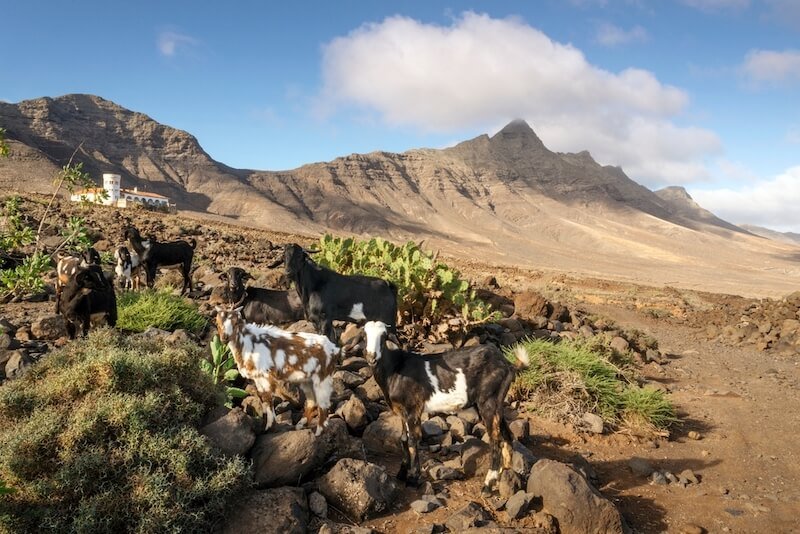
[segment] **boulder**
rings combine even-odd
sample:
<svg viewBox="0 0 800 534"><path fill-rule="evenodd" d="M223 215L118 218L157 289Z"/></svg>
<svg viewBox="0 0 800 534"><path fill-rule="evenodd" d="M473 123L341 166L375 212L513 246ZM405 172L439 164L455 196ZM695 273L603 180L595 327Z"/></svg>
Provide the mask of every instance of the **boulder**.
<svg viewBox="0 0 800 534"><path fill-rule="evenodd" d="M331 505L340 510L356 522L360 522L370 515L383 512L390 508L399 489L396 480L388 475L383 467L356 459L346 458L338 461L332 469L318 480L319 491Z"/></svg>
<svg viewBox="0 0 800 534"><path fill-rule="evenodd" d="M524 319L531 319L538 316L549 316L552 311L552 307L545 297L538 293L533 291L524 291L515 295L514 302L515 314Z"/></svg>
<svg viewBox="0 0 800 534"><path fill-rule="evenodd" d="M377 402L384 399L383 393L380 387L377 383L373 376L362 384L355 388L355 393L364 401Z"/></svg>
<svg viewBox="0 0 800 534"><path fill-rule="evenodd" d="M622 533L628 531L621 515L614 505L587 482L585 478L571 467L565 464L551 460L539 460L533 467L527 485L527 492L542 498L544 511L555 517L563 534L578 533Z"/></svg>
<svg viewBox="0 0 800 534"><path fill-rule="evenodd" d="M5 364L5 377L8 379L19 378L24 374L31 365L32 361L25 349L18 349L20 350L11 351Z"/></svg>
<svg viewBox="0 0 800 534"><path fill-rule="evenodd" d="M282 487L273 489L253 491L238 499L227 515L227 519L222 529L223 534L233 534L243 532L302 534L307 532L309 520L309 510L305 494L302 488L292 487Z"/></svg>
<svg viewBox="0 0 800 534"><path fill-rule="evenodd" d="M65 319L60 315L52 314L39 317L31 324L31 334L37 339L50 340L54 340L67 335Z"/></svg>
<svg viewBox="0 0 800 534"><path fill-rule="evenodd" d="M350 430L357 433L362 431L368 423L368 418L367 411L363 402L358 396L352 395L349 400L345 403L341 409L341 415Z"/></svg>
<svg viewBox="0 0 800 534"><path fill-rule="evenodd" d="M228 455L246 455L255 442L256 436L250 419L241 408L236 407L199 430L203 435L207 436L214 445Z"/></svg>
<svg viewBox="0 0 800 534"><path fill-rule="evenodd" d="M397 454L402 453L402 449L400 439L402 431L402 422L400 417L388 411L380 414L377 420L367 425L362 435L362 439L365 447L369 450L378 453L392 453Z"/></svg>
<svg viewBox="0 0 800 534"><path fill-rule="evenodd" d="M308 429L262 434L256 440L251 455L253 461L254 481L258 487L277 487L289 484L296 484L312 471L323 464L329 452L328 441L315 437L314 430Z"/></svg>
<svg viewBox="0 0 800 534"><path fill-rule="evenodd" d="M478 439L470 438L464 442L461 452L462 469L466 477L482 476L488 471L491 460L490 446L486 443Z"/></svg>
<svg viewBox="0 0 800 534"><path fill-rule="evenodd" d="M520 490L514 494L511 498L509 498L506 504L506 510L510 519L514 520L519 519L527 513L534 496L533 495L522 490Z"/></svg>

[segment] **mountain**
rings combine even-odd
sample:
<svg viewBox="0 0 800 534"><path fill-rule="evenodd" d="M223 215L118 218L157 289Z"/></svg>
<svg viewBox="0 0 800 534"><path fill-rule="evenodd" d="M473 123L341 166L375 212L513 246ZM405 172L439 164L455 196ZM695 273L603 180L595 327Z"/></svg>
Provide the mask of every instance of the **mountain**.
<svg viewBox="0 0 800 534"><path fill-rule="evenodd" d="M769 239L784 243L796 245L800 245L800 234L792 232L781 232L759 226L746 224L740 224L739 227L744 229L753 234Z"/></svg>
<svg viewBox="0 0 800 534"><path fill-rule="evenodd" d="M599 165L588 152L560 153L550 151L527 123L516 119L493 136L482 135L446 149L416 149L401 153L378 152L350 155L281 172L234 169L211 159L193 136L93 95L68 95L24 101L17 104L0 103L0 124L7 129L12 155L0 164L0 189L50 191L53 174L73 155L98 179L104 171L122 174L124 188L132 186L170 196L180 208L229 217L241 223L296 233L317 234L324 231L383 236L397 240L426 238L428 246L487 263L500 263L661 284L708 288L709 279L721 291L780 294L797 285L796 251L762 240L700 208L682 189L669 188L655 193L632 180L618 167Z"/></svg>

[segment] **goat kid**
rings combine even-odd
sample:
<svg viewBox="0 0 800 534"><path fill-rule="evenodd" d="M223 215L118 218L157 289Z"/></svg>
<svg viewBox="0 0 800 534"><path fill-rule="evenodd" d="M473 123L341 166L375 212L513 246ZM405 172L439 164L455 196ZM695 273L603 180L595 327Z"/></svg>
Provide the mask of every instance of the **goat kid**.
<svg viewBox="0 0 800 534"><path fill-rule="evenodd" d="M492 449L491 466L484 481L483 493L490 494L503 469L511 469L513 437L504 418L504 400L515 376L515 367L506 360L498 348L492 345L484 345L428 355L412 353L400 349L398 341L383 322L371 321L364 325L363 332L366 337L366 356L374 371L374 377L381 388L390 409L403 420L401 440L405 454L397 477L411 484L418 484L420 475L418 448L421 438L421 413L454 413L469 406L475 406L490 436ZM526 349L520 347L516 354L518 369L529 365Z"/></svg>
<svg viewBox="0 0 800 534"><path fill-rule="evenodd" d="M125 290L127 289L138 290L140 285L141 263L139 255L135 251L130 252L128 248L124 246L120 246L115 251L114 256L116 260L115 272L116 276L119 281L121 289ZM149 248L149 241L143 241L142 243L145 249Z"/></svg>
<svg viewBox="0 0 800 534"><path fill-rule="evenodd" d="M275 420L273 405L273 392L284 382L296 383L303 391L306 398L304 416L298 423L298 428L310 423L316 407L318 414L316 436L320 435L327 424L327 417L333 389L333 374L341 350L324 336L316 334L287 332L275 326L247 323L242 315L242 307L226 307L216 306L216 322L220 340L230 348L241 376L254 382L262 404L266 429L270 429Z"/></svg>
<svg viewBox="0 0 800 534"><path fill-rule="evenodd" d="M80 268L84 268L90 265L101 265L101 260L100 256L96 249L90 247L79 256L69 255L60 256L57 262L55 288L56 292L55 313L59 313L61 298L64 287L70 280L74 278Z"/></svg>

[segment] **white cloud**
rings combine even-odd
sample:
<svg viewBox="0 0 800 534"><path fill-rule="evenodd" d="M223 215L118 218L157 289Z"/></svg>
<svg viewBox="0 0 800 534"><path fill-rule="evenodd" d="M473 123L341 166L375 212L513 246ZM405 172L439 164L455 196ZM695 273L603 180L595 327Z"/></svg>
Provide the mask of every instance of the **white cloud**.
<svg viewBox="0 0 800 534"><path fill-rule="evenodd" d="M767 50L751 50L746 55L740 70L747 79L755 84L768 83L778 83L796 81L800 81L800 50L771 51Z"/></svg>
<svg viewBox="0 0 800 534"><path fill-rule="evenodd" d="M602 45L607 46L613 46L637 42L645 42L648 38L648 32L641 26L637 25L628 30L623 29L610 23L601 23L598 28L595 40Z"/></svg>
<svg viewBox="0 0 800 534"><path fill-rule="evenodd" d="M190 36L172 31L163 31L158 35L157 42L157 46L159 51L163 56L172 57L177 53L179 49L195 45L199 42L196 39Z"/></svg>
<svg viewBox="0 0 800 534"><path fill-rule="evenodd" d="M750 0L681 0L681 3L691 7L705 11L739 10L746 8L750 5Z"/></svg>
<svg viewBox="0 0 800 534"><path fill-rule="evenodd" d="M773 179L766 180L737 189L725 188L709 190L691 190L690 194L700 205L726 220L742 224L753 224L783 231L800 232L800 221L797 215L797 207L800 203L800 166L794 166Z"/></svg>
<svg viewBox="0 0 800 534"><path fill-rule="evenodd" d="M451 26L437 26L398 16L364 26L327 44L323 50L323 87L319 95L318 110L326 115L348 105L373 111L385 122L394 126L412 126L427 131L455 133L461 130L489 129L516 117L525 118L551 149L561 151L590 150L599 163L621 165L636 180L652 186L680 183L706 178L703 159L721 150L717 135L701 128L681 127L672 122L688 105L688 95L681 89L661 83L651 72L631 67L616 74L590 64L578 48L551 40L547 35L516 18L498 19L469 12L454 19Z"/></svg>

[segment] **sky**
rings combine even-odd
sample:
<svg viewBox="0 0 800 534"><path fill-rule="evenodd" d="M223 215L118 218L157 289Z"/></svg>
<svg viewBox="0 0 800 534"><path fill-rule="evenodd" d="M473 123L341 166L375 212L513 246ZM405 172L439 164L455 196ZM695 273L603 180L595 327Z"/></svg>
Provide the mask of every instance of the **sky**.
<svg viewBox="0 0 800 534"><path fill-rule="evenodd" d="M225 5L200 1L48 1L3 2L0 17L0 99L8 102L73 93L95 94L194 135L213 158L232 167L265 170L284 170L353 153L446 147L485 133L492 135L514 118L524 118L552 151L573 152L588 150L600 164L621 166L632 179L654 190L669 185L683 185L698 203L730 222L755 224L800 233L800 0L660 0L416 1L260 2L243 0Z"/></svg>

